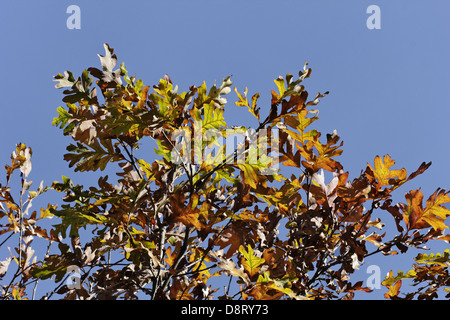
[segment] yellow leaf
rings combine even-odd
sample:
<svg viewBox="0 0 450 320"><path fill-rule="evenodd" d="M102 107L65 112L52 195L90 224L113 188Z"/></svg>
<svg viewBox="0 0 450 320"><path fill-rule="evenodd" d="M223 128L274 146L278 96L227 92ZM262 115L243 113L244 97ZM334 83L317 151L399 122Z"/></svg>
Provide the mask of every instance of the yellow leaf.
<svg viewBox="0 0 450 320"><path fill-rule="evenodd" d="M266 259L255 256L252 248L249 243L248 246L248 251L246 251L244 247L241 245L239 249L239 251L243 256L244 257L240 260L245 270L249 275L251 277L259 272L260 268L260 266L266 261L264 260Z"/></svg>
<svg viewBox="0 0 450 320"><path fill-rule="evenodd" d="M236 101L235 104L237 106L245 106L249 107L249 104L247 99L247 95L248 89L246 88L244 92L244 96L237 91L237 88L234 89L234 90L238 96L239 100L240 101Z"/></svg>
<svg viewBox="0 0 450 320"><path fill-rule="evenodd" d="M278 78L274 80L275 84L276 84L280 94L280 96L283 96L286 90L285 86L285 82L283 77L279 76Z"/></svg>
<svg viewBox="0 0 450 320"><path fill-rule="evenodd" d="M21 297L21 296L23 292L20 292L24 290L21 290L17 289L19 288L13 288L12 291L13 299L16 300L22 300Z"/></svg>
<svg viewBox="0 0 450 320"><path fill-rule="evenodd" d="M406 181L407 173L405 169L403 168L399 170L389 170L395 163L388 154L382 158L378 156L375 157L374 164L374 168L369 163L368 166L372 171L373 177L370 171L365 171L371 183L375 178L377 181L377 190L382 186L394 185L397 187Z"/></svg>
<svg viewBox="0 0 450 320"><path fill-rule="evenodd" d="M398 295L402 284L402 281L400 280L398 280L394 285L389 287L389 290L385 295L386 298L394 297Z"/></svg>
<svg viewBox="0 0 450 320"><path fill-rule="evenodd" d="M259 170L257 166L258 165L246 164L236 164L235 166L239 168L241 170L244 182L249 185L253 188L257 189L257 183L259 179Z"/></svg>
<svg viewBox="0 0 450 320"><path fill-rule="evenodd" d="M53 205L49 204L48 205L46 209L42 208L40 209L41 213L39 219L42 219L47 217L51 217L54 215L51 212L51 210L55 210L57 207L57 205Z"/></svg>

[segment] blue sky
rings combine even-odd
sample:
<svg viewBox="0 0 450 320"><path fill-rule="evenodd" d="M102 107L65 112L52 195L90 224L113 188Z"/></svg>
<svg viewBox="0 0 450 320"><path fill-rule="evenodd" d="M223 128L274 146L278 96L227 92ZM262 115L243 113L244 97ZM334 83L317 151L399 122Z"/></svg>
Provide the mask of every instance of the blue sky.
<svg viewBox="0 0 450 320"><path fill-rule="evenodd" d="M167 74L183 91L193 84L200 85L204 79L209 87L229 75L240 92L247 86L250 94L261 92L261 106L270 102L270 90L275 89L273 79L287 73L296 74L307 60L313 72L305 84L310 94L331 91L318 106L321 115L316 128L325 133L336 129L344 142L344 152L340 161L353 179L378 155L390 154L400 168L404 167L411 173L424 161L434 162L428 171L397 191L395 201L404 201L403 192L421 187L426 199L437 187L448 188L450 177L449 88L450 58L450 3L444 0L422 1L409 0L385 1L376 0L268 1L196 1L36 1L3 1L0 5L0 60L2 67L1 88L0 163L7 163L16 143L23 142L33 149L33 169L30 175L36 186L42 179L48 185L65 175L84 185L95 184L92 174L75 174L61 158L70 140L50 124L62 99L61 91L54 88L52 76L69 69L77 76L87 67L100 65L97 54L104 54L103 42L114 48L120 62L124 62L129 72L151 85ZM361 268L360 279L367 279L366 265L378 264L384 276L389 270L404 270L410 267L415 253L386 259L373 257ZM256 124L245 112L233 105L232 92L226 114L229 124L252 126ZM68 5L78 5L81 10L81 30L69 30L66 26ZM365 12L369 5L378 5L381 10L381 30L369 30L365 24L370 15ZM442 252L449 244L438 243L433 248ZM375 290L371 297L381 297L383 290Z"/></svg>

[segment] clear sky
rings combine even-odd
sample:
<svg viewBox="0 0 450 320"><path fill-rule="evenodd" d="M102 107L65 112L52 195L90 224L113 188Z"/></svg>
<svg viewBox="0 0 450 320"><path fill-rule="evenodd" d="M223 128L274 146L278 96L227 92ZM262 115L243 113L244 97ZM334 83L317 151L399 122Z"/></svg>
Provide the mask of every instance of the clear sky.
<svg viewBox="0 0 450 320"><path fill-rule="evenodd" d="M240 92L247 86L250 94L261 92L263 102L269 102L271 90L276 88L273 79L287 73L296 74L308 60L313 75L304 83L310 94L331 91L318 106L321 115L316 128L325 133L336 129L344 142L344 151L341 162L352 178L356 177L376 155L390 154L399 168L404 167L411 173L424 161L434 162L428 171L397 191L395 201L404 201L403 192L421 187L426 199L437 187L448 188L450 180L450 82L450 2L446 0L421 1L411 0L340 0L303 1L297 0L193 1L48 1L15 1L0 2L0 56L1 70L0 163L7 163L16 143L23 142L33 149L33 169L30 176L37 186L42 179L48 185L65 175L86 186L97 181L89 174L74 174L62 157L70 140L50 124L62 99L61 91L54 88L53 75L70 69L77 76L87 67L100 65L97 54L104 54L103 42L114 48L120 62L124 62L129 72L151 86L166 74L184 91L192 84L200 85L204 79L209 86L229 75ZM386 259L373 257L361 266L360 279L366 280L366 267L371 264L379 265L383 276L390 270L409 270L415 253ZM226 117L228 124L252 126L256 124L232 103L231 92ZM66 23L70 15L66 12L68 5L77 5L81 10L81 29L68 29ZM378 5L381 10L381 29L368 29L366 22L370 15L366 11L370 5ZM432 248L442 252L449 244L438 243ZM383 288L372 293L371 297L380 297L385 292ZM390 216L387 221L394 222Z"/></svg>

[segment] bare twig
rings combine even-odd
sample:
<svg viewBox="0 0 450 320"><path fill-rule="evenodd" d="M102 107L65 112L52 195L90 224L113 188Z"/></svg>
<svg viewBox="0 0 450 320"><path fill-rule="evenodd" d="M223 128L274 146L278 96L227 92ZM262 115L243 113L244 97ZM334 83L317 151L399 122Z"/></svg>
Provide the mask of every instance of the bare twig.
<svg viewBox="0 0 450 320"><path fill-rule="evenodd" d="M38 278L37 277L35 284L33 288L32 295L32 300L35 300L35 296L37 287L38 284L40 279ZM44 257L48 257L47 256L50 250L50 248L53 242L51 241L49 241L49 244L48 244L46 253Z"/></svg>
<svg viewBox="0 0 450 320"><path fill-rule="evenodd" d="M175 259L175 260L171 268L174 270L177 270L178 266L185 254L188 246L188 242L190 234L192 230L192 229L187 227L185 231L185 235L182 246L181 245L180 251ZM169 283L173 276L173 274L169 274L166 278L161 288L162 291L165 291Z"/></svg>

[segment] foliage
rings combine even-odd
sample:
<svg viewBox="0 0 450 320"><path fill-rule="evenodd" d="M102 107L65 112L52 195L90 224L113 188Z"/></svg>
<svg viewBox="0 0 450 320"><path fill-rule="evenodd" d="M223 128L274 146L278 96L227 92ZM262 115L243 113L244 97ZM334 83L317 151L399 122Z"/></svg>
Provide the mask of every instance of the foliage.
<svg viewBox="0 0 450 320"><path fill-rule="evenodd" d="M134 76L130 77L123 63L117 68L117 57L106 43L105 55L100 57L101 69L87 68L77 80L70 71L55 76L56 88L63 88L65 107L59 107L52 123L73 140L63 157L76 172L104 171L116 164L118 182L114 184L107 175L99 177L97 186L84 187L63 176L62 181L30 192L27 177L31 169L31 149L20 142L6 167L6 186L0 186L0 234L8 235L1 245L14 235L19 235L18 246L0 266L0 277L5 279L13 259L18 267L8 284L2 286L2 298L7 299L35 298L25 289L34 283L52 278L56 287L41 298L48 299L57 294L67 299L133 299L145 297L152 299L352 299L355 291L371 291L360 282L352 283L349 277L368 257L375 254L394 255L422 246L430 240L450 240L444 235L445 221L450 212L444 205L450 201L449 192L439 189L424 202L421 190L413 190L405 194L406 203L392 204L392 192L428 169L431 163L423 163L409 175L405 169L393 169L395 163L389 155L378 156L353 181L338 160L343 144L336 131L323 137L312 125L318 118L318 111L313 109L328 92L316 95L311 101L303 83L312 74L306 63L296 78L291 74L275 79L276 91L271 92L271 105L264 119L265 108L258 107L259 92L249 98L247 89L237 95L236 107L246 107L258 124L256 129L227 127L223 111L232 85L230 76L208 89L205 83L180 93L167 75L151 88ZM435 298L437 287L449 287L448 266L449 255L447 250L443 255L418 254L413 270L393 276L392 271L382 284L389 288L385 298L399 298L401 281L407 279L428 285L405 297ZM32 200L50 189L62 194L63 205L50 204L38 212L28 212ZM136 155L146 139L155 141L157 159L151 162ZM386 223L375 217L375 211L385 212L386 221L391 216L399 232L391 238L382 232ZM21 176L20 201L14 199L9 185L11 176L18 168ZM48 243L47 254L38 260L31 246L34 237L39 237ZM73 265L80 269L80 287L68 286L68 271ZM223 142L231 133L246 136L230 153ZM215 277L230 277L224 293L212 284ZM49 232L37 225L49 219L56 221ZM328 175L333 177L329 183L324 182Z"/></svg>

